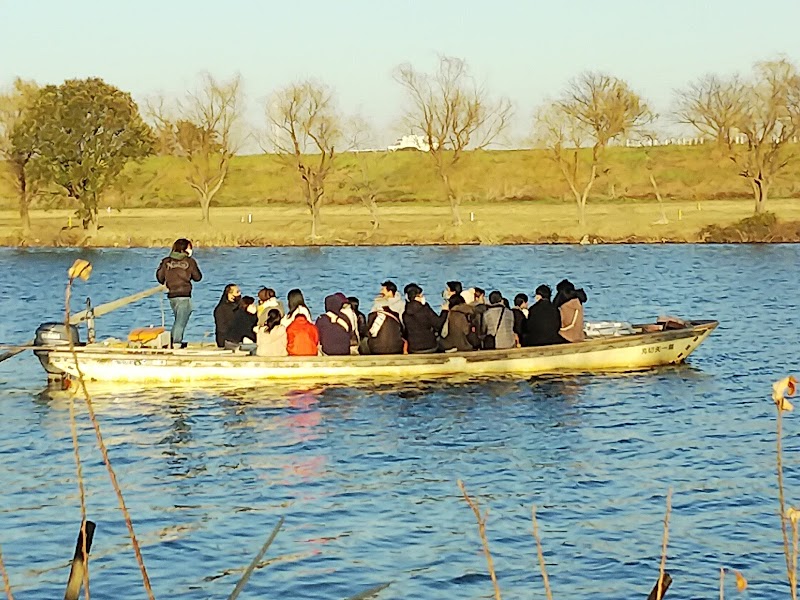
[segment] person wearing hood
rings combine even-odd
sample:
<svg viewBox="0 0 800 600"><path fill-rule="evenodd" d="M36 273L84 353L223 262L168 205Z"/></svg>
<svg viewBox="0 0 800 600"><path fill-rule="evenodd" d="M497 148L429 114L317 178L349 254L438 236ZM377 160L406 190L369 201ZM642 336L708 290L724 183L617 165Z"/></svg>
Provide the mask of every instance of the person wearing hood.
<svg viewBox="0 0 800 600"><path fill-rule="evenodd" d="M402 318L409 354L422 353L435 353L439 351L438 342L438 337L448 313L438 314L428 305L421 287L413 282L405 286L404 292L407 297L406 308Z"/></svg>
<svg viewBox="0 0 800 600"><path fill-rule="evenodd" d="M277 297L274 289L265 287L258 291L258 309L257 307L258 324L260 327L265 324L269 311L273 309L278 310L282 318L285 312L283 305Z"/></svg>
<svg viewBox="0 0 800 600"><path fill-rule="evenodd" d="M564 343L566 341L558 333L561 326L561 317L560 312L551 301L551 288L546 285L541 285L536 288L533 306L529 306L528 315L523 326L522 344L526 347L531 347Z"/></svg>
<svg viewBox="0 0 800 600"><path fill-rule="evenodd" d="M405 302L402 297L398 292L397 286L394 282L387 280L381 284L381 289L379 294L375 300L372 308L371 313L378 312L384 306L388 307L396 314L402 317L405 307Z"/></svg>
<svg viewBox="0 0 800 600"><path fill-rule="evenodd" d="M367 319L367 347L370 354L382 355L393 354L403 354L404 345L401 316L389 306L381 306L378 310L370 313Z"/></svg>
<svg viewBox="0 0 800 600"><path fill-rule="evenodd" d="M574 286L571 282L564 280L559 284L562 288L559 293L561 294L559 308L560 314L561 326L559 330L559 335L568 342L579 342L584 341L585 337L584 328L584 315L583 302L587 298L583 290L576 290Z"/></svg>
<svg viewBox="0 0 800 600"><path fill-rule="evenodd" d="M514 320L513 311L507 308L503 303L503 297L499 291L492 291L489 296L489 303L483 317L486 330L482 345L483 349L510 349L516 347L516 339L514 329Z"/></svg>
<svg viewBox="0 0 800 600"><path fill-rule="evenodd" d="M325 308L326 312L317 318L316 323L321 348L324 355L349 355L352 329L352 324L349 318L341 311L347 299L343 294L338 293L325 297Z"/></svg>
<svg viewBox="0 0 800 600"><path fill-rule="evenodd" d="M232 320L228 329L225 335L225 348L237 348L244 343L253 343L256 339L256 332L258 319L257 314L257 306L253 297L249 296L245 296L240 299L238 309L234 311Z"/></svg>
<svg viewBox="0 0 800 600"><path fill-rule="evenodd" d="M171 347L178 347L185 348L184 333L193 309L191 298L192 290L192 282L198 282L203 279L196 260L192 257L193 249L192 244L188 239L180 238L174 242L170 254L161 261L155 275L157 282L167 287L169 302L174 315L174 321L171 332Z"/></svg>
<svg viewBox="0 0 800 600"><path fill-rule="evenodd" d="M233 321L234 313L238 310L241 297L239 286L233 283L229 283L225 287L221 297L213 313L215 324L215 333L216 343L219 348L224 348L226 337Z"/></svg>
<svg viewBox="0 0 800 600"><path fill-rule="evenodd" d="M441 346L444 351L473 351L480 342L477 338L477 334L473 325L474 311L473 307L465 302L464 298L459 294L454 294L448 300L447 309L442 312L447 314L445 324L442 333Z"/></svg>

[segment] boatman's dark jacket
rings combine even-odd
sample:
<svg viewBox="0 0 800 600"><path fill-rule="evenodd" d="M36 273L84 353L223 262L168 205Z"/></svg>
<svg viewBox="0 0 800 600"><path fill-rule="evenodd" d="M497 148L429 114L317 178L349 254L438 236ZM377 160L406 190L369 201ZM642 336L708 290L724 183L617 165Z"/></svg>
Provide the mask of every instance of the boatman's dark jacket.
<svg viewBox="0 0 800 600"><path fill-rule="evenodd" d="M203 278L195 259L184 253L180 253L172 252L170 255L162 260L156 272L156 278L159 283L167 286L168 290L168 298L187 297L191 297L192 287L192 281L199 282Z"/></svg>

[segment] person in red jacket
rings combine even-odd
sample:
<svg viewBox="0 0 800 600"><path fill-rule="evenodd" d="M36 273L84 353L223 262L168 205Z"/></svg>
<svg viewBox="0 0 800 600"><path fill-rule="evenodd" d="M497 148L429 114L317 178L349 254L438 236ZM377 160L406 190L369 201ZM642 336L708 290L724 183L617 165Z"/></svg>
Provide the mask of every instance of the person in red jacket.
<svg viewBox="0 0 800 600"><path fill-rule="evenodd" d="M316 327L307 316L311 314L306 310L301 290L291 290L289 294L289 312L284 319L288 321L287 317L292 318L286 327L288 356L316 356L319 351L319 334Z"/></svg>

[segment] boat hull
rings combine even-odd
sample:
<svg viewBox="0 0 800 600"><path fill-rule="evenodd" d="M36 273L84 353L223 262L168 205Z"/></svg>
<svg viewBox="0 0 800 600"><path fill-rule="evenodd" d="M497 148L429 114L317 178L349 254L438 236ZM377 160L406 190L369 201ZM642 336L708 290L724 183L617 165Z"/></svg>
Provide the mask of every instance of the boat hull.
<svg viewBox="0 0 800 600"><path fill-rule="evenodd" d="M425 378L460 376L529 375L564 372L592 372L636 370L681 363L699 346L717 325L716 321L693 322L688 328L589 340L578 343L528 348L460 353L337 357L329 356L264 358L222 350L161 350L106 347L100 344L77 348L73 352L60 348L47 349L48 365L72 377L78 377L78 367L86 380L112 382L177 382L210 381L332 380L339 381Z"/></svg>

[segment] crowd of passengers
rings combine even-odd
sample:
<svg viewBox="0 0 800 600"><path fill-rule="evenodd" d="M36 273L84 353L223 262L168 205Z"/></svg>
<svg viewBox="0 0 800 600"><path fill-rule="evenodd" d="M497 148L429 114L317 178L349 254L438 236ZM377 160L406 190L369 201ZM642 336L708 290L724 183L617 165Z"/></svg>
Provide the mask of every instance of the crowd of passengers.
<svg viewBox="0 0 800 600"><path fill-rule="evenodd" d="M262 288L256 297L242 296L238 285L228 283L214 312L217 346L232 349L254 344L257 356L296 356L369 354L380 355L409 353L414 354L516 348L576 342L584 340L584 305L587 295L566 279L557 284L555 299L548 285L540 285L530 306L527 294L516 294L513 307L498 290L487 294L479 287L464 289L459 281L449 281L442 295L444 302L439 312L431 308L419 284L410 283L404 287L402 296L393 281L383 281L380 292L366 316L361 310L358 298L339 293L326 296L324 303L325 312L314 319L299 288L289 291L285 308L271 288Z"/></svg>

